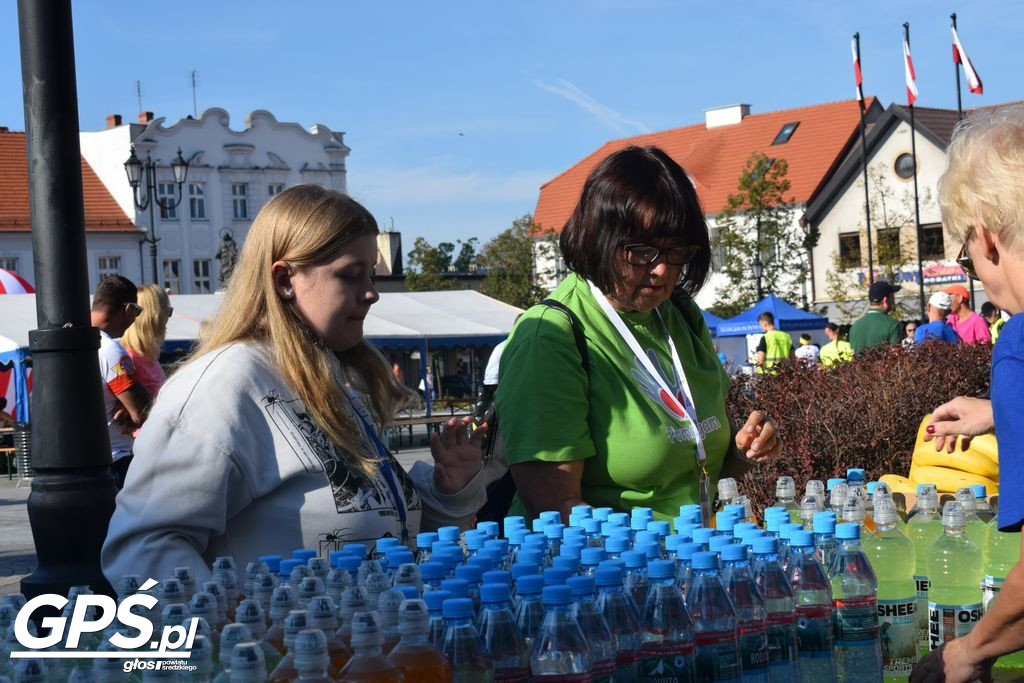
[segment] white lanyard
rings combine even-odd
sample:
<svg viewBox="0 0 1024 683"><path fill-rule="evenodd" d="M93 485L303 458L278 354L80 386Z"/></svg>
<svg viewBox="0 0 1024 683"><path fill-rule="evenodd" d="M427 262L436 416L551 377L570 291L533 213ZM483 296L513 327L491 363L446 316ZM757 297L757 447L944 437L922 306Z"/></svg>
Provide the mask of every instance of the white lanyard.
<svg viewBox="0 0 1024 683"><path fill-rule="evenodd" d="M634 354L637 360L647 371L660 388L663 401L677 414L688 417L692 423L696 450L695 456L701 477L700 487L701 503L706 523L710 523L710 510L708 473L706 467L707 458L699 421L692 395L676 346L659 311L654 310L666 336L680 390L677 394L669 387L662 374L642 348L631 331L600 290L593 282L588 282L595 299L608 319Z"/></svg>

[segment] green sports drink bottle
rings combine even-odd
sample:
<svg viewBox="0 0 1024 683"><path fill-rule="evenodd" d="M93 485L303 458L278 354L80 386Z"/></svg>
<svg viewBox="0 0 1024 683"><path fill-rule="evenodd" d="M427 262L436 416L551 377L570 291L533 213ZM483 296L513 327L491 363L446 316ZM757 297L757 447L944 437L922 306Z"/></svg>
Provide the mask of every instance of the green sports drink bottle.
<svg viewBox="0 0 1024 683"><path fill-rule="evenodd" d="M888 496L875 496L874 505L875 532L864 535L863 546L875 571L878 583L877 598L878 625L882 656L883 676L886 681L906 681L917 659L918 638L917 609L917 585L914 578L917 567L913 542L897 526L898 515L894 501Z"/></svg>
<svg viewBox="0 0 1024 683"><path fill-rule="evenodd" d="M979 547L983 553L987 551L988 525L977 515L976 504L976 499L973 491L969 487L958 488L956 495L956 500L963 506L966 523L966 532Z"/></svg>
<svg viewBox="0 0 1024 683"><path fill-rule="evenodd" d="M946 502L942 515L943 533L929 548L928 573L930 583L928 597L929 629L929 641L931 649L936 649L945 643L969 633L982 616L981 590L982 566L981 549L971 538L966 530L966 521L963 507L958 501Z"/></svg>
<svg viewBox="0 0 1024 683"><path fill-rule="evenodd" d="M928 596L929 580L927 566L930 546L942 533L942 524L937 511L938 499L936 487L931 484L922 484L917 487L917 501L914 508L914 515L908 520L908 534L914 545L916 567L914 577L917 587L917 606L915 611L918 625L918 657L929 651L928 614Z"/></svg>
<svg viewBox="0 0 1024 683"><path fill-rule="evenodd" d="M998 520L994 518L987 526L989 533L983 581L981 585L983 609L987 612L998 596L1003 583L1010 570L1020 560L1021 544L1021 533L1007 533L998 531ZM1024 652L1017 652L999 658L994 667L999 670L1012 670L1024 675Z"/></svg>

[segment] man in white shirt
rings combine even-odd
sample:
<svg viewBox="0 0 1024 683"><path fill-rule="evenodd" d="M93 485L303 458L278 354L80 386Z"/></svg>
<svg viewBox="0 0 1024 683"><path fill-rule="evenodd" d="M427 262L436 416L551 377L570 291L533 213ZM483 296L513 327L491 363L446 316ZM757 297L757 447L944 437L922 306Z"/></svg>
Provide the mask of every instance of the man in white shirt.
<svg viewBox="0 0 1024 683"><path fill-rule="evenodd" d="M819 361L820 350L818 346L811 343L811 337L807 334L802 334L799 339L801 345L794 351L794 355L804 363L808 365L816 365Z"/></svg>
<svg viewBox="0 0 1024 683"><path fill-rule="evenodd" d="M101 342L98 354L100 372L103 382L103 389L112 460L111 471L119 490L123 485L132 455L133 433L143 421L150 398L141 382L136 376L134 366L129 355L116 339L122 336L143 309L137 304L137 287L129 280L118 274L101 280L94 294L91 312L91 324L100 331Z"/></svg>

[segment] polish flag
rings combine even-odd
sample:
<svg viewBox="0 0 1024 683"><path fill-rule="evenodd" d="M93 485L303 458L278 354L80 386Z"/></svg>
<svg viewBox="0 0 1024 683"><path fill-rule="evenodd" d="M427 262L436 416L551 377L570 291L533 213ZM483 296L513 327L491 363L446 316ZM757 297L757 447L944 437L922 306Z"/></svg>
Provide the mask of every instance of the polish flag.
<svg viewBox="0 0 1024 683"><path fill-rule="evenodd" d="M909 44L904 37L903 46L906 86L907 92L908 106L913 106L918 96L918 90L916 84L916 78L910 52Z"/></svg>
<svg viewBox="0 0 1024 683"><path fill-rule="evenodd" d="M953 61L958 64L962 64L969 86L970 92L978 94L983 94L983 84L980 78L959 39L956 29L951 27L953 42Z"/></svg>

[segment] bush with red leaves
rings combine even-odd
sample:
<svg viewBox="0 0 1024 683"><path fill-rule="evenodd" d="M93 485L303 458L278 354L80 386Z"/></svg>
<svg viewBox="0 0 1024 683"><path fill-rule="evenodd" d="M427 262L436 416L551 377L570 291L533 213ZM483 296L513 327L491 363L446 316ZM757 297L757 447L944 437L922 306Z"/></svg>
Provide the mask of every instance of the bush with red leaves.
<svg viewBox="0 0 1024 683"><path fill-rule="evenodd" d="M798 360L779 364L777 373L735 378L728 400L731 414L744 417L754 409L766 411L779 429L785 446L781 460L757 467L739 482L740 491L750 497L758 514L774 501L776 477L789 474L797 483L799 501L806 480L845 476L847 468L863 467L870 481L885 473L907 474L920 421L935 407L959 395L980 397L989 395L992 346L955 344L932 340L909 351L888 346L866 350L853 361L830 369L804 366Z"/></svg>

